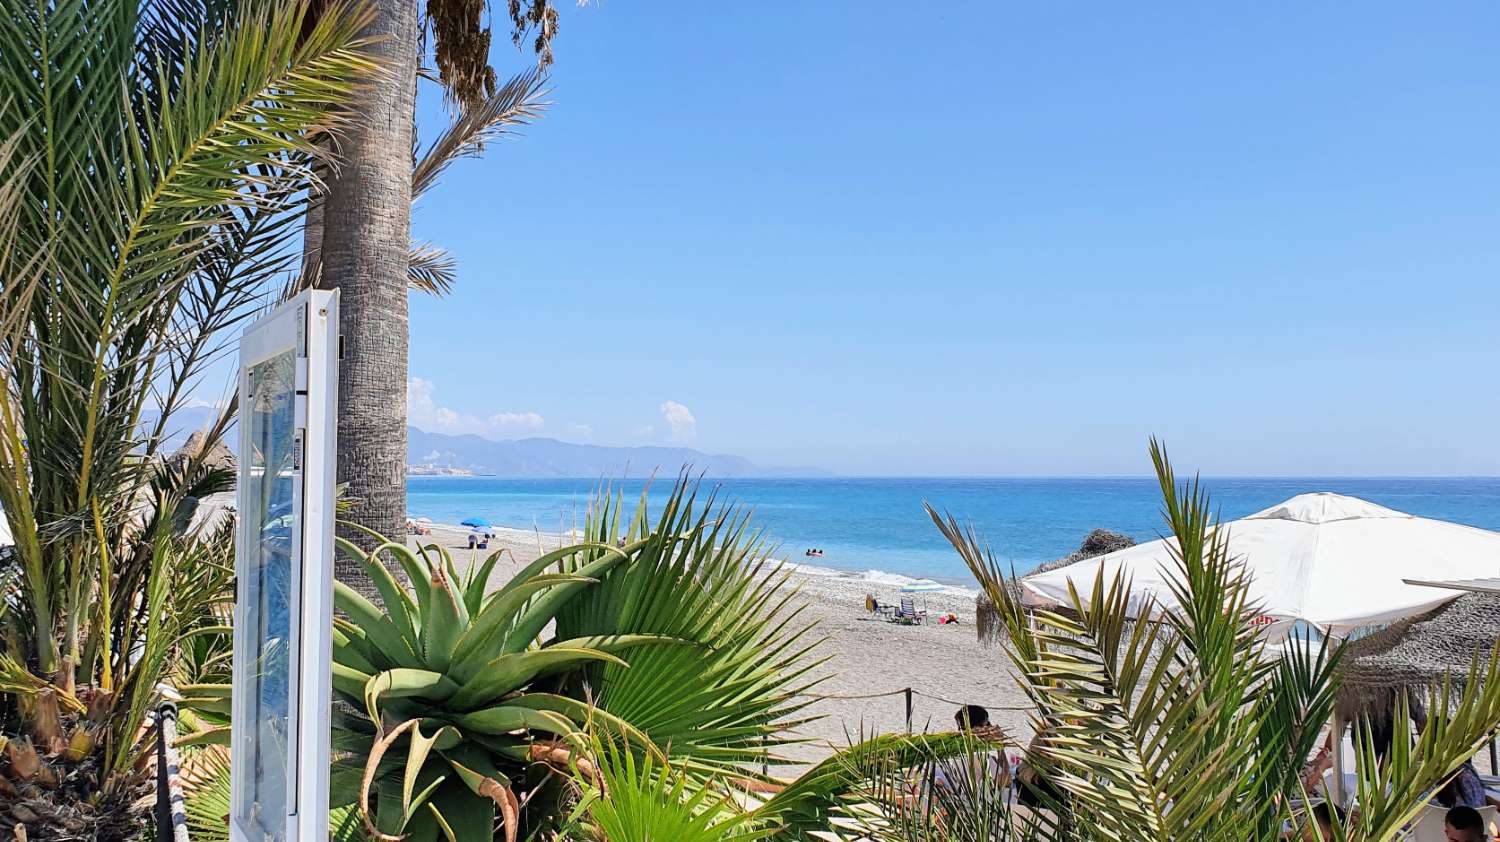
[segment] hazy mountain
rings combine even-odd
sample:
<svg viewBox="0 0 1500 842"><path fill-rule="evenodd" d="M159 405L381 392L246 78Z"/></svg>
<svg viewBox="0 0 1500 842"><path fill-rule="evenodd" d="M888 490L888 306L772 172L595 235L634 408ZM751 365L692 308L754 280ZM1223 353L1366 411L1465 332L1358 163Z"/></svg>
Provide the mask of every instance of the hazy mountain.
<svg viewBox="0 0 1500 842"><path fill-rule="evenodd" d="M674 447L617 447L577 444L541 437L501 441L493 440L474 435L453 435L428 432L408 426L408 464L425 470L454 469L477 474L511 477L558 477L645 476L653 473L674 476L685 464L712 477L808 476L825 473L818 471L761 468L741 456L708 454L690 448Z"/></svg>
<svg viewBox="0 0 1500 842"><path fill-rule="evenodd" d="M428 432L408 426L408 464L419 472L438 472L449 469L476 474L509 477L644 477L654 472L673 477L685 464L712 477L747 477L826 476L829 472L815 469L761 467L738 455L709 454L685 447L618 447L578 444L543 437L498 441L474 435L454 435ZM168 427L162 452L170 452L181 446L191 432L206 427L218 416L215 408L194 406L178 410ZM232 428L225 443L233 450L238 450L238 432ZM155 422L152 416L143 423Z"/></svg>

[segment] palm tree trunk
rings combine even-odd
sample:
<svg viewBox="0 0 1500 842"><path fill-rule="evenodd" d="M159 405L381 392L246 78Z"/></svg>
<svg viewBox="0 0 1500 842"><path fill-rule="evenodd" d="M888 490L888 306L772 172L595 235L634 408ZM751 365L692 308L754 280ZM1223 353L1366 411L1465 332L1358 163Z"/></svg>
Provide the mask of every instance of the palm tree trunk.
<svg viewBox="0 0 1500 842"><path fill-rule="evenodd" d="M329 182L321 217L322 287L339 287L343 350L339 384L338 479L348 485L347 496L358 501L347 519L399 540L403 533L406 505L406 397L408 340L407 269L411 196L412 144L417 56L417 11L414 0L373 0L377 17L367 32L388 73L367 81L354 102L352 122L338 142L340 166ZM370 590L360 570L341 558L336 574L353 587ZM348 539L369 547L367 537L346 530Z"/></svg>

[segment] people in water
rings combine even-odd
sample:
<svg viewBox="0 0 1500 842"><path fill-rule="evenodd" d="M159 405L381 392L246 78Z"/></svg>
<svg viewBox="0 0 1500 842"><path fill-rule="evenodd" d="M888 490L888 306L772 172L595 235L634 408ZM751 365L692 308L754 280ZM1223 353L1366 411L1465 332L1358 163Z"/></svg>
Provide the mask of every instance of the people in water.
<svg viewBox="0 0 1500 842"><path fill-rule="evenodd" d="M824 557L824 552L822 549L810 548L805 553L805 557Z"/></svg>

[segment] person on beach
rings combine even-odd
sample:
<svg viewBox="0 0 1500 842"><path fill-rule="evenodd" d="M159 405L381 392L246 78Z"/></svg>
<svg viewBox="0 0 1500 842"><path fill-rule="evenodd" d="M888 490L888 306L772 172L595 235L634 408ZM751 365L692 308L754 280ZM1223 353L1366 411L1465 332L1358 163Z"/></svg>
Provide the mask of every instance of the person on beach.
<svg viewBox="0 0 1500 842"><path fill-rule="evenodd" d="M1485 786L1471 760L1465 762L1453 776L1435 793L1434 798L1441 806L1455 809L1462 808L1476 809L1492 804L1500 804L1488 796Z"/></svg>
<svg viewBox="0 0 1500 842"><path fill-rule="evenodd" d="M958 730L967 733L971 733L978 729L991 727L988 710L981 705L969 704L961 707L955 714L954 718Z"/></svg>
<svg viewBox="0 0 1500 842"><path fill-rule="evenodd" d="M1001 787L1009 786L1010 770L1004 751L997 747L1003 743L1003 732L991 725L988 710L981 705L969 704L959 708L954 717L957 731L996 745L995 749L980 751L938 763L933 772L933 785L945 788L950 787L957 781L983 773Z"/></svg>
<svg viewBox="0 0 1500 842"><path fill-rule="evenodd" d="M1460 806L1449 810L1445 816L1444 831L1446 842L1485 842L1489 839L1480 813L1472 807Z"/></svg>
<svg viewBox="0 0 1500 842"><path fill-rule="evenodd" d="M1345 818L1342 811L1333 806L1330 802L1324 801L1313 806L1308 812L1309 821L1303 826L1299 838L1303 842L1332 842L1335 838L1333 827L1332 816L1337 813L1341 825L1345 823Z"/></svg>

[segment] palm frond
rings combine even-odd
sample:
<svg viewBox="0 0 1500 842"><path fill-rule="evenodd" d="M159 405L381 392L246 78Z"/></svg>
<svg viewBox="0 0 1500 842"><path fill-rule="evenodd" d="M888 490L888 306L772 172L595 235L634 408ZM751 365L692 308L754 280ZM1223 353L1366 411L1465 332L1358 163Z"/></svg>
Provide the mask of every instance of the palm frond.
<svg viewBox="0 0 1500 842"><path fill-rule="evenodd" d="M623 501L604 492L591 512L584 534L603 546L643 539L647 544L632 564L615 567L556 616L559 638L607 637L620 634L652 634L693 643L697 646L654 646L631 653L629 669L609 663L590 667L585 678L602 709L636 726L689 773L752 776L759 763L779 763L778 749L797 740L793 730L805 717L799 694L815 682L807 676L820 665L815 627L802 618L804 607L786 571L781 569L761 535L750 528L748 512L718 505L712 495L700 503L694 485L681 478L651 527L643 499L633 519L622 520ZM603 551L568 558L563 570L576 572Z"/></svg>
<svg viewBox="0 0 1500 842"><path fill-rule="evenodd" d="M619 842L653 842L670 839L674 842L753 842L770 838L776 830L740 806L716 781L707 783L654 757L622 749L616 740L596 741L592 754L597 765L596 776L579 776L584 793L575 812L594 837Z"/></svg>
<svg viewBox="0 0 1500 842"><path fill-rule="evenodd" d="M443 172L456 160L481 155L486 145L514 133L517 129L539 118L549 103L545 101L547 76L535 69L513 77L497 91L475 106L464 109L431 145L414 165L412 177L412 194L414 202L436 185Z"/></svg>
<svg viewBox="0 0 1500 842"><path fill-rule="evenodd" d="M64 0L15 7L0 17L0 136L13 139L0 165L0 222L0 364L0 500L15 535L21 578L14 608L27 616L24 628L6 624L6 655L62 690L66 703L77 688L94 684L106 732L99 741L103 774L128 773L137 757L140 721L185 635L225 590L224 535L193 535L182 529L191 497L224 486L223 473L191 464L160 470L163 434L234 326L251 313L267 285L290 265L285 236L315 178L311 165L326 155L320 140L343 125L337 108L376 67L364 52L369 11L336 1L311 18L308 4L286 0L186 3L176 0Z"/></svg>
<svg viewBox="0 0 1500 842"><path fill-rule="evenodd" d="M409 251L407 275L408 288L433 296L445 295L450 291L456 281L457 262L455 258L447 250L427 242L413 242Z"/></svg>

